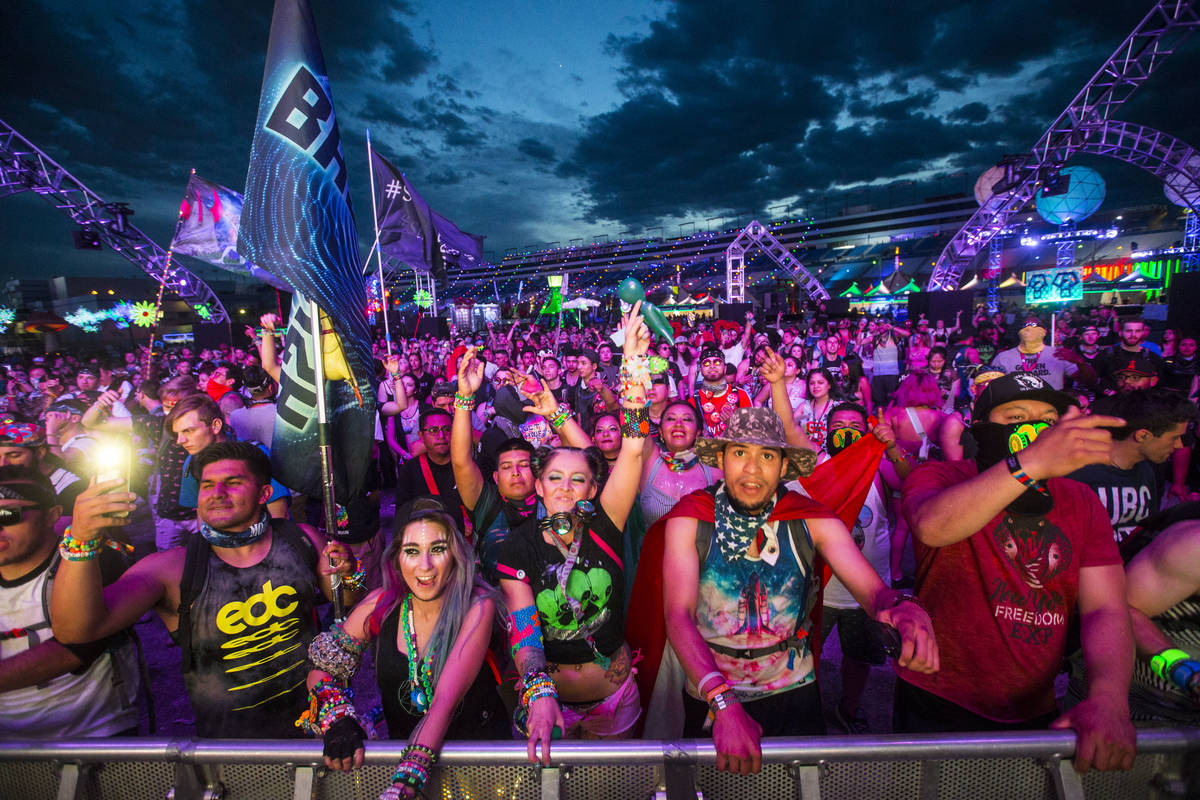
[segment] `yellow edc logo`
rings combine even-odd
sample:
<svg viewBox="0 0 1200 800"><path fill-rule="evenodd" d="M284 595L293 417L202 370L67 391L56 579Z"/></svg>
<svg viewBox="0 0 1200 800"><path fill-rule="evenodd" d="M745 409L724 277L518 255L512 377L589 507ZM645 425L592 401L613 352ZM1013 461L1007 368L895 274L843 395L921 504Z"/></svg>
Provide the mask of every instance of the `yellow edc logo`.
<svg viewBox="0 0 1200 800"><path fill-rule="evenodd" d="M274 587L269 579L263 584L262 591L251 596L244 601L234 600L222 607L216 617L217 628L223 633L231 635L245 631L248 626L257 627L274 618L286 617L298 607L298 600L293 600L285 605L280 605L281 598L297 596L297 591L291 586Z"/></svg>

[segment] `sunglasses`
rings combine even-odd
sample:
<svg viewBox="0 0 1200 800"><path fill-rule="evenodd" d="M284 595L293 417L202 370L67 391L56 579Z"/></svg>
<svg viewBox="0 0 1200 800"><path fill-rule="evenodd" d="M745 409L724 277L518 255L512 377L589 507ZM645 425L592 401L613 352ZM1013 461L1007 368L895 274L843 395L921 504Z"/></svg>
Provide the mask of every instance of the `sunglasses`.
<svg viewBox="0 0 1200 800"><path fill-rule="evenodd" d="M43 510L41 506L36 506L6 507L0 508L0 527L14 526L20 524L23 520L24 512L32 510Z"/></svg>

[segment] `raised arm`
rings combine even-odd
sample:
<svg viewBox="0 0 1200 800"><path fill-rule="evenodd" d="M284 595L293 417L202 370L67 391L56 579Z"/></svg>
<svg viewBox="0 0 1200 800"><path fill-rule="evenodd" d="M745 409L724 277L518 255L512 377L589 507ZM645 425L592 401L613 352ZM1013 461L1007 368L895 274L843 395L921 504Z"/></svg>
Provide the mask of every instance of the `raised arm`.
<svg viewBox="0 0 1200 800"><path fill-rule="evenodd" d="M990 467L969 480L940 490L905 493L904 506L914 535L927 546L940 547L965 539L978 531L1025 491L1026 487L1013 476L1005 462ZM1073 407L1055 424L1045 431L1028 447L1018 453L1018 460L1025 473L1036 482L1063 476L1090 464L1110 462L1111 435L1104 427L1119 427L1125 423L1119 418L1095 415L1084 417Z"/></svg>
<svg viewBox="0 0 1200 800"><path fill-rule="evenodd" d="M260 318L260 322L265 331L264 335L258 340L260 359L263 369L279 384L281 373L281 365L277 356L277 350L274 335L275 330L280 321L275 314L267 313Z"/></svg>
<svg viewBox="0 0 1200 800"><path fill-rule="evenodd" d="M749 349L750 342L753 335L753 325L755 318L755 314L751 311L746 313L745 318L745 323L740 342L744 352Z"/></svg>
<svg viewBox="0 0 1200 800"><path fill-rule="evenodd" d="M783 423L788 443L792 446L815 450L817 449L803 431L796 425L790 399L787 392L784 361L772 348L766 348L766 355L759 371L765 381L769 384L774 411Z"/></svg>
<svg viewBox="0 0 1200 800"><path fill-rule="evenodd" d="M384 357L383 362L388 375L387 379L380 383L377 399L380 403L379 411L382 417L392 417L407 409L410 405L410 401L403 383L399 378L400 356L393 354ZM389 388L391 400L387 400Z"/></svg>
<svg viewBox="0 0 1200 800"><path fill-rule="evenodd" d="M182 572L182 549L151 554L135 563L117 581L104 588L97 556L86 560L62 560L56 573L51 599L51 620L55 637L64 644L75 644L102 639L134 624L146 611L157 608L164 610L169 584L178 585L179 575L172 572L176 567ZM71 537L80 542L93 542L102 537L106 527L127 522L108 515L124 512L128 514L135 509L136 494L118 491L122 482L115 480L99 484L93 482L77 499L74 507ZM175 610L167 608L163 618L173 617Z"/></svg>
<svg viewBox="0 0 1200 800"><path fill-rule="evenodd" d="M484 364L476 358L475 348L468 348L460 360L457 378L458 386L455 399L450 444L450 457L457 488L464 506L469 510L473 510L480 496L484 483L484 476L473 458L473 434L472 413L474 406L474 398L483 381Z"/></svg>
<svg viewBox="0 0 1200 800"><path fill-rule="evenodd" d="M113 390L107 390L100 395L96 402L91 405L82 416L81 423L86 428L114 433L128 434L132 429L132 418L127 416L123 417L115 417L110 414L114 404L119 398L117 392Z"/></svg>
<svg viewBox="0 0 1200 800"><path fill-rule="evenodd" d="M648 359L646 355L650 341L650 334L640 315L641 301L634 305L625 320L622 368L622 407L621 414L622 442L616 462L600 496L600 502L606 513L618 530L623 529L639 490L643 452L643 439L649 435L649 409L645 401L650 378Z"/></svg>
<svg viewBox="0 0 1200 800"><path fill-rule="evenodd" d="M513 371L520 385L525 386L532 383L541 385L541 390L530 398L530 405L523 406L523 411L544 417L559 436L562 443L570 447L586 448L593 445L593 440L582 428L569 406L559 403L545 381L538 379L531 375L514 369Z"/></svg>

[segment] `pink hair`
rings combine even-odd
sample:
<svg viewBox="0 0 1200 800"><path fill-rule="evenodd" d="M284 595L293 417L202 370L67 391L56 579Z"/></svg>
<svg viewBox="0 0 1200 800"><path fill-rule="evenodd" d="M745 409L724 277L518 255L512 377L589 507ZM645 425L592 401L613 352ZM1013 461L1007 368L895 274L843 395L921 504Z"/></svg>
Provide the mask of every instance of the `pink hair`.
<svg viewBox="0 0 1200 800"><path fill-rule="evenodd" d="M910 374L902 380L894 396L896 407L922 407L939 408L942 402L941 391L936 377L929 373L922 372Z"/></svg>

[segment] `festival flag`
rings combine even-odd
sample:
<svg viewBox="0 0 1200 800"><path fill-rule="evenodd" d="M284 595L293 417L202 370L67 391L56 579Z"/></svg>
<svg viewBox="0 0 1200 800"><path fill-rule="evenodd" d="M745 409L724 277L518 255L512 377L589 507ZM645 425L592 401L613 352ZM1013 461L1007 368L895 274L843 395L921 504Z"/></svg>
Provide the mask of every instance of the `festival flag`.
<svg viewBox="0 0 1200 800"><path fill-rule="evenodd" d="M170 249L173 253L191 256L237 274L247 274L276 288L290 290L290 286L265 270L254 264L237 252L240 221L244 197L235 191L202 178L193 171L190 175Z"/></svg>
<svg viewBox="0 0 1200 800"><path fill-rule="evenodd" d="M446 263L481 260L483 237L461 231L454 223L431 208L403 173L376 151L371 149L372 167L377 177L375 184L379 248L385 253L415 268L425 268L439 282L446 282Z"/></svg>
<svg viewBox="0 0 1200 800"><path fill-rule="evenodd" d="M333 453L333 480L337 502L344 504L361 491L370 459L375 413L375 380L367 319L367 295L339 133L328 78L308 0L277 0L274 8L255 133L253 139L238 249L243 255L285 281L296 291L284 345L283 364L272 451L273 468L280 483L310 495L321 496L322 478L318 455L317 391L325 392ZM320 308L327 372L324 387L316 386L309 300Z"/></svg>

